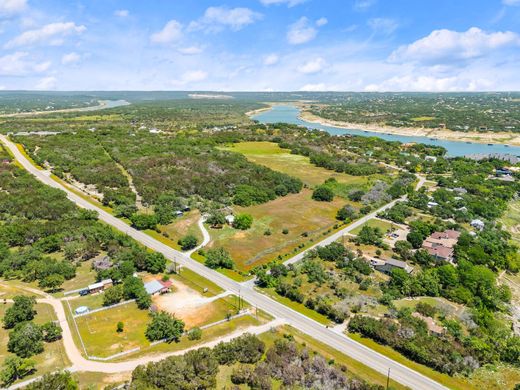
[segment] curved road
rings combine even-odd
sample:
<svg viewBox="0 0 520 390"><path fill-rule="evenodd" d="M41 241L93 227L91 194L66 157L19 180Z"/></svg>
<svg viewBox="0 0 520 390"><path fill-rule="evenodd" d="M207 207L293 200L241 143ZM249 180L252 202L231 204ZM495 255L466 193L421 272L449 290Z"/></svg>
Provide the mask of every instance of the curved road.
<svg viewBox="0 0 520 390"><path fill-rule="evenodd" d="M65 191L69 199L81 207L99 212L99 219L128 235L149 248L161 253L168 259L188 268L215 283L225 289L239 295L251 304L301 331L372 368L386 376L390 368L392 379L413 389L422 390L447 389L445 387L431 379L391 359L372 350L340 333L335 331L276 301L257 291L249 285L242 285L192 259L184 254L129 226L122 221L80 197L50 178L49 172L37 169L20 152L16 146L2 134L0 138L24 168L42 182L50 186ZM73 343L66 346L68 354L81 354ZM95 363L100 364L117 364L115 363ZM103 371L96 368L96 371ZM86 361L90 365L91 361Z"/></svg>

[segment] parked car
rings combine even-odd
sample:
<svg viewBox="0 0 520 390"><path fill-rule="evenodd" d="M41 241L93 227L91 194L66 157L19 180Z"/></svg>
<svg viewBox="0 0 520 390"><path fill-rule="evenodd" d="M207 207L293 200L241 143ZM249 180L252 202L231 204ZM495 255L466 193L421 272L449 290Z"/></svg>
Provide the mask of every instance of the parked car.
<svg viewBox="0 0 520 390"><path fill-rule="evenodd" d="M80 296L84 296L89 294L89 290L87 289L82 289L84 290L80 290L79 293Z"/></svg>

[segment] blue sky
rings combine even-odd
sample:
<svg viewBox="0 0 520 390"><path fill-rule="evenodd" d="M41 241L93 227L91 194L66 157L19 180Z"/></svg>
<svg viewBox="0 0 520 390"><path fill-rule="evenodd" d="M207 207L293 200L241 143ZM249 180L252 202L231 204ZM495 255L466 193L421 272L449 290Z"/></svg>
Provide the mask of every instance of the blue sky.
<svg viewBox="0 0 520 390"><path fill-rule="evenodd" d="M247 1L219 0L131 0L0 0L0 89L80 90L249 90L259 91L316 90L365 91L442 91L520 90L520 0L251 0Z"/></svg>

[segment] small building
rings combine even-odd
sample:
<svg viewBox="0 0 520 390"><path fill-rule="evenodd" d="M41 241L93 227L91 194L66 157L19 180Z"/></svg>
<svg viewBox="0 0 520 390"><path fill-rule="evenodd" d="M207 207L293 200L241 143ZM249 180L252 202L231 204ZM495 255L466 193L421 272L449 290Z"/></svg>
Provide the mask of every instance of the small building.
<svg viewBox="0 0 520 390"><path fill-rule="evenodd" d="M417 318L423 320L426 324L429 332L435 335L439 336L443 334L445 329L441 326L437 325L433 318L424 316L417 312L415 312L411 315L415 318Z"/></svg>
<svg viewBox="0 0 520 390"><path fill-rule="evenodd" d="M466 194L467 192L468 191L464 188L460 187L455 187L457 188L453 188L453 191L459 194Z"/></svg>
<svg viewBox="0 0 520 390"><path fill-rule="evenodd" d="M99 282L89 285L88 288L89 293L93 294L94 293L103 291L113 286L113 282L112 279L106 279Z"/></svg>
<svg viewBox="0 0 520 390"><path fill-rule="evenodd" d="M471 226L478 230L483 230L485 226L485 224L482 220L478 219L475 219L470 222L470 224Z"/></svg>
<svg viewBox="0 0 520 390"><path fill-rule="evenodd" d="M391 273L393 269L402 269L408 273L409 274L413 271L413 267L412 267L406 263L406 262L394 259L388 259L384 260L378 260L380 261L374 263L374 268L379 271L387 274Z"/></svg>
<svg viewBox="0 0 520 390"><path fill-rule="evenodd" d="M428 155L426 157L425 155L425 160L428 161L435 162L437 161L437 157Z"/></svg>
<svg viewBox="0 0 520 390"><path fill-rule="evenodd" d="M174 213L176 217L180 217L184 215L183 211L179 210L176 210L175 213Z"/></svg>
<svg viewBox="0 0 520 390"><path fill-rule="evenodd" d="M112 267L112 261L111 261L109 256L104 256L103 258L99 258L94 260L92 264L92 267L97 271L102 270L106 270Z"/></svg>
<svg viewBox="0 0 520 390"><path fill-rule="evenodd" d="M438 203L433 201L429 201L427 204L427 207L430 208L435 207L439 205Z"/></svg>
<svg viewBox="0 0 520 390"><path fill-rule="evenodd" d="M226 222L230 225L232 225L233 224L235 220L235 216L231 214L225 216Z"/></svg>
<svg viewBox="0 0 520 390"><path fill-rule="evenodd" d="M496 176L509 176L513 174L513 173L510 169L506 168L497 168L495 172Z"/></svg>
<svg viewBox="0 0 520 390"><path fill-rule="evenodd" d="M75 309L75 313L76 315L85 314L89 312L89 308L86 306L81 306Z"/></svg>
<svg viewBox="0 0 520 390"><path fill-rule="evenodd" d="M172 281L170 281L153 280L149 282L144 284L144 287L146 291L149 295L154 295L163 294L169 292L172 285Z"/></svg>

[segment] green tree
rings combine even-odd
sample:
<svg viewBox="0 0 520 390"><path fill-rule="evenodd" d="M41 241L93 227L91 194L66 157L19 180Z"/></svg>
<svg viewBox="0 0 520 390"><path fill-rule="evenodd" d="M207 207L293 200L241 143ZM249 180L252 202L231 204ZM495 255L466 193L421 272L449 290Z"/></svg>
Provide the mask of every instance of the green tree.
<svg viewBox="0 0 520 390"><path fill-rule="evenodd" d="M76 390L79 388L78 385L72 376L70 372L66 371L59 372L46 374L40 379L30 384L25 388L28 390L51 390L49 389L58 390Z"/></svg>
<svg viewBox="0 0 520 390"><path fill-rule="evenodd" d="M164 311L152 314L152 321L148 325L145 334L148 340L153 341L162 340L166 340L167 342L178 341L184 332L184 327L185 325L183 321L176 318L172 315Z"/></svg>
<svg viewBox="0 0 520 390"><path fill-rule="evenodd" d="M188 339L191 340L200 340L202 337L202 329L199 328L199 327L195 327L191 329L190 330L188 333Z"/></svg>
<svg viewBox="0 0 520 390"><path fill-rule="evenodd" d="M178 240L178 244L180 245L182 250L186 251L194 248L197 246L198 242L197 238L192 234L188 234Z"/></svg>
<svg viewBox="0 0 520 390"><path fill-rule="evenodd" d="M44 351L43 340L43 333L39 326L31 322L24 322L16 325L13 330L9 334L8 351L14 353L23 358L27 358Z"/></svg>
<svg viewBox="0 0 520 390"><path fill-rule="evenodd" d="M166 259L162 253L156 252L151 252L153 253L148 253L146 256L145 264L146 270L154 274L156 274L164 271L166 267Z"/></svg>
<svg viewBox="0 0 520 390"><path fill-rule="evenodd" d="M157 217L153 214L141 214L137 213L130 216L130 220L132 224L133 227L140 230L152 229L153 230L155 229L158 222Z"/></svg>
<svg viewBox="0 0 520 390"><path fill-rule="evenodd" d="M253 218L250 214L246 214L245 213L241 214L238 214L235 218L233 222L233 226L235 229L246 230L250 228L253 222Z"/></svg>
<svg viewBox="0 0 520 390"><path fill-rule="evenodd" d="M336 215L336 219L347 222L352 220L356 218L357 215L356 210L353 206L349 205L346 205L339 209Z"/></svg>
<svg viewBox="0 0 520 390"><path fill-rule="evenodd" d="M208 218L207 216L206 223L207 223L214 227L219 226L226 224L226 221L225 214L218 210L214 210L210 212Z"/></svg>
<svg viewBox="0 0 520 390"><path fill-rule="evenodd" d="M330 202L332 201L334 197L334 193L329 187L325 186L321 185L323 186L319 186L313 191L312 198L313 199L317 201L323 201Z"/></svg>
<svg viewBox="0 0 520 390"><path fill-rule="evenodd" d="M21 358L17 356L7 356L4 362L2 371L0 371L0 378L3 385L7 387L15 381L21 379L30 374L35 370L35 366L36 364L34 360Z"/></svg>
<svg viewBox="0 0 520 390"><path fill-rule="evenodd" d="M234 263L229 254L224 248L220 247L218 248L210 249L206 254L205 262L206 266L214 269L217 268L221 268L234 269Z"/></svg>
<svg viewBox="0 0 520 390"><path fill-rule="evenodd" d="M53 342L58 340L62 338L62 328L57 324L54 322L50 321L46 323L45 323L40 327L43 334L43 340L46 342Z"/></svg>
<svg viewBox="0 0 520 390"><path fill-rule="evenodd" d="M382 244L383 232L377 227L371 227L365 224L361 229L356 238L356 242L363 244L381 246Z"/></svg>
<svg viewBox="0 0 520 390"><path fill-rule="evenodd" d="M111 287L106 290L103 295L103 306L110 306L119 303L123 298L124 293L123 290L123 285L119 284Z"/></svg>
<svg viewBox="0 0 520 390"><path fill-rule="evenodd" d="M117 324L116 328L116 332L119 333L123 332L124 330L124 323L120 321Z"/></svg>
<svg viewBox="0 0 520 390"><path fill-rule="evenodd" d="M52 292L58 290L60 286L64 283L65 279L61 274L52 274L47 276L39 281L39 287L44 288L42 289L47 289Z"/></svg>
<svg viewBox="0 0 520 390"><path fill-rule="evenodd" d="M34 297L22 296L15 296L13 299L14 303L11 307L6 310L3 321L4 321L4 327L7 329L11 329L17 324L25 321L29 321L33 319L37 312L34 308L36 302Z"/></svg>

